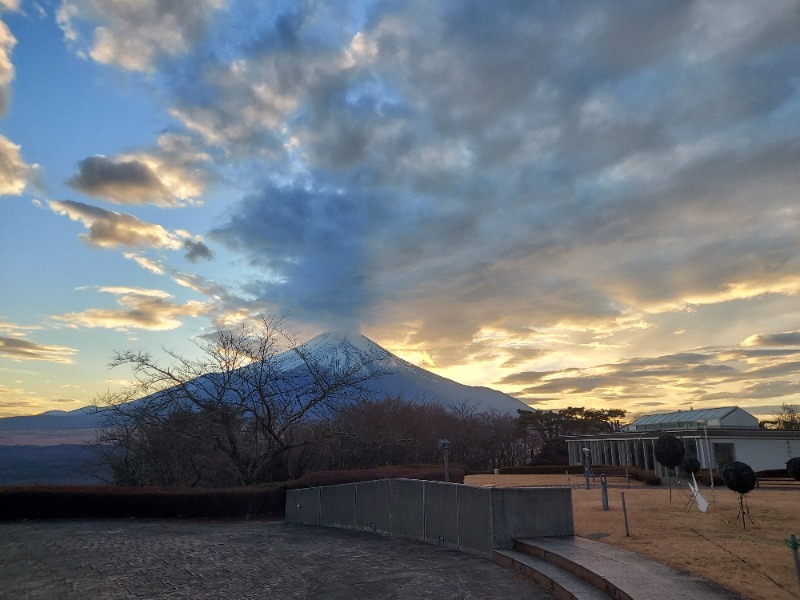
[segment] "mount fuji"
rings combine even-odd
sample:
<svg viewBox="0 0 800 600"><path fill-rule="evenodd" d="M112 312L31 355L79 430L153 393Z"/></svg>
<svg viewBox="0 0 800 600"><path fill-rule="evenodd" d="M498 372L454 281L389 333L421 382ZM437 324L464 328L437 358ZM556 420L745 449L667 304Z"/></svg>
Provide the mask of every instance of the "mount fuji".
<svg viewBox="0 0 800 600"><path fill-rule="evenodd" d="M382 399L388 396L402 396L405 400L436 403L448 408L465 405L479 412L493 411L515 415L517 410L531 410L528 405L504 393L482 386L468 386L430 372L398 357L363 335L351 333L327 332L314 338L302 346L321 365L334 369L348 370L361 364L374 375L363 384L375 399Z"/></svg>
<svg viewBox="0 0 800 600"><path fill-rule="evenodd" d="M486 387L468 386L432 373L398 357L363 335L353 333L330 332L321 334L297 348L320 367L340 372L363 368L366 380L361 386L372 399L380 400L388 396L401 396L408 401L437 403L447 408L466 406L480 412L499 412L516 416L516 411L529 409L528 405L506 394ZM0 418L0 445L34 445L77 444L94 439L95 430L102 425L104 417L91 405L71 411L49 411L38 415ZM302 367L297 351L289 350L275 356L275 363L286 372Z"/></svg>

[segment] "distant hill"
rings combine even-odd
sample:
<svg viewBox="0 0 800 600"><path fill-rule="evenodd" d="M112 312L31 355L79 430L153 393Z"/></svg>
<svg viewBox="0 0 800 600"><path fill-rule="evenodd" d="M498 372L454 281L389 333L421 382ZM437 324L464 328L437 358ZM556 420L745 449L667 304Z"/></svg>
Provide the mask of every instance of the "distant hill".
<svg viewBox="0 0 800 600"><path fill-rule="evenodd" d="M41 446L35 445L0 445L0 486L19 485L101 485L111 480L109 470L99 466L91 449L85 445L67 444Z"/></svg>

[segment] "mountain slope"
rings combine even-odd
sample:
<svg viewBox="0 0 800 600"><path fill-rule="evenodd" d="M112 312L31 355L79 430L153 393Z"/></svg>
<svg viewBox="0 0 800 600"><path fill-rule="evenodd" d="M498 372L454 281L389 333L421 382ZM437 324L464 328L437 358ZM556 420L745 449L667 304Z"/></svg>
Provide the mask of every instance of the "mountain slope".
<svg viewBox="0 0 800 600"><path fill-rule="evenodd" d="M349 333L331 332L319 335L302 346L317 360L329 366L347 369L362 363L367 363L367 369L376 374L373 379L368 380L365 385L379 400L388 395L400 395L410 401L426 401L439 404L449 408L465 404L480 412L496 411L516 415L517 409L529 410L529 406L511 396L490 388L464 385L416 366L398 357L363 335Z"/></svg>
<svg viewBox="0 0 800 600"><path fill-rule="evenodd" d="M363 385L372 398L380 400L389 395L398 395L410 401L422 401L440 404L448 408L465 405L481 412L498 411L516 416L516 410L529 408L526 404L498 391L483 387L467 386L429 372L402 359L360 334L330 332L319 335L298 348L299 352L308 356L312 362L324 368L342 372L357 369L370 376ZM66 412L50 411L41 415L0 418L0 444L29 444L48 445L56 443L73 443L93 439L95 429L102 424L102 417L90 406ZM274 357L281 371L290 372L303 368L302 360L293 349ZM193 382L198 386L202 385L203 377ZM213 377L211 373L203 378Z"/></svg>

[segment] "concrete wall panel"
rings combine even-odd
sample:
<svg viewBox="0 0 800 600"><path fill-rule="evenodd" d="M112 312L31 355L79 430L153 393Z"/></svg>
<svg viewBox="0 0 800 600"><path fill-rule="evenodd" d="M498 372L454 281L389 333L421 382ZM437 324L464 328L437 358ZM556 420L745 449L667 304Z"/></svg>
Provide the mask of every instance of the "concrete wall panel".
<svg viewBox="0 0 800 600"><path fill-rule="evenodd" d="M320 526L354 529L355 525L355 502L356 486L351 484L320 487Z"/></svg>
<svg viewBox="0 0 800 600"><path fill-rule="evenodd" d="M424 539L424 484L423 480L399 479L391 479L389 508L391 515L391 534L420 540Z"/></svg>
<svg viewBox="0 0 800 600"><path fill-rule="evenodd" d="M475 552L484 555L490 555L492 551L492 520L491 495L492 489L479 487L461 486L458 491L458 523L460 550Z"/></svg>
<svg viewBox="0 0 800 600"><path fill-rule="evenodd" d="M355 520L355 528L361 530L387 534L391 533L391 515L388 509L390 502L390 492L391 480L386 479L378 481L363 482L354 484L356 489Z"/></svg>
<svg viewBox="0 0 800 600"><path fill-rule="evenodd" d="M424 487L425 504L424 508L425 516L424 538L426 542L438 544L457 549L459 545L458 516L459 510L458 498L459 484L425 482Z"/></svg>
<svg viewBox="0 0 800 600"><path fill-rule="evenodd" d="M489 557L494 548L509 548L514 537L563 536L574 534L571 492L570 488L483 488L454 484L402 479L386 480L288 491L287 496L286 522L371 531L435 543Z"/></svg>
<svg viewBox="0 0 800 600"><path fill-rule="evenodd" d="M308 525L319 525L320 511L320 488L307 488L287 491L285 515L285 521L287 522Z"/></svg>
<svg viewBox="0 0 800 600"><path fill-rule="evenodd" d="M492 489L492 532L494 548L511 548L513 538L559 536L574 535L571 488L540 487L538 488L518 488Z"/></svg>

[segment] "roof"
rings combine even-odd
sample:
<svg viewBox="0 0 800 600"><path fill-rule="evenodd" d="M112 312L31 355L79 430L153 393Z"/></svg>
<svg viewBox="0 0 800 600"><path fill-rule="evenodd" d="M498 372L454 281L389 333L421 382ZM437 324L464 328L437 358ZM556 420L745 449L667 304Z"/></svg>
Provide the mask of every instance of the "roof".
<svg viewBox="0 0 800 600"><path fill-rule="evenodd" d="M711 428L730 427L749 427L758 426L758 420L738 406L716 408L647 415L640 417L628 426L628 431L642 431L664 429L671 429L694 428L706 426Z"/></svg>

